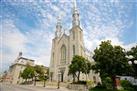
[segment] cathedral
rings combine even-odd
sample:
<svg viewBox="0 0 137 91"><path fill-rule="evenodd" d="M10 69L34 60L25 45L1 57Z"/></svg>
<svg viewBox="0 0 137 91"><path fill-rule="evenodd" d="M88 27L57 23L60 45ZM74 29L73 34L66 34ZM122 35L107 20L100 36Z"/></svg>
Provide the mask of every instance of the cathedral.
<svg viewBox="0 0 137 91"><path fill-rule="evenodd" d="M72 27L69 31L69 34L67 34L64 32L63 31L60 18L58 18L56 26L55 37L52 41L51 57L50 64L50 68L49 72L50 76L50 81L56 81L67 82L72 81L72 77L70 76L68 76L68 68L71 63L72 59L74 55L78 55L82 56L86 58L92 62L94 62L92 58L91 53L87 52L85 47L84 46L83 31L80 25L79 13L77 8L76 1L73 2L72 21ZM97 83L98 82L100 82L99 74L96 74L92 71L91 71L88 77L88 80L91 80ZM85 74L81 74L80 76L80 80L87 80L87 76Z"/></svg>

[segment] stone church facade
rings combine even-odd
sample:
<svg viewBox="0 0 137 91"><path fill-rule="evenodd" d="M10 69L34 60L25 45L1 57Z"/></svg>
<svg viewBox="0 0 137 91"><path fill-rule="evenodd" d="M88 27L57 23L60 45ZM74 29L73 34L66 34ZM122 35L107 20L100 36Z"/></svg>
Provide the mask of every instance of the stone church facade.
<svg viewBox="0 0 137 91"><path fill-rule="evenodd" d="M62 27L60 18L58 18L56 28L55 37L52 41L51 59L50 62L50 80L53 81L58 81L65 82L72 81L72 77L70 76L68 76L68 68L71 63L72 59L74 55L78 55L82 56L86 58L92 62L95 62L92 59L91 55L92 54L87 52L85 46L84 48L83 32L82 28L80 26L79 14L78 10L76 6L76 2L74 2L73 5L72 23L72 27L69 31L69 35L62 31L63 30ZM92 71L91 71L88 77L89 80L93 80L97 82L100 82L100 79L98 74L96 74ZM80 79L83 80L87 80L87 76L85 74L81 74Z"/></svg>

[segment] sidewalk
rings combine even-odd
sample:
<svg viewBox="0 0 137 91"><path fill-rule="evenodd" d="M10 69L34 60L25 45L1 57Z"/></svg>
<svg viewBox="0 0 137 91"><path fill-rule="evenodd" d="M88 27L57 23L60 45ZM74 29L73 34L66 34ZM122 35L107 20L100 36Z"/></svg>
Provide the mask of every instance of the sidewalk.
<svg viewBox="0 0 137 91"><path fill-rule="evenodd" d="M44 86L39 86L35 85L37 86L31 85L21 85L27 87L35 88L36 91L36 89L39 90L43 90L43 91L47 89L49 90L58 91L75 91L77 90L72 90L68 89L65 87L61 87L58 89L57 90L57 86L48 86L42 87Z"/></svg>

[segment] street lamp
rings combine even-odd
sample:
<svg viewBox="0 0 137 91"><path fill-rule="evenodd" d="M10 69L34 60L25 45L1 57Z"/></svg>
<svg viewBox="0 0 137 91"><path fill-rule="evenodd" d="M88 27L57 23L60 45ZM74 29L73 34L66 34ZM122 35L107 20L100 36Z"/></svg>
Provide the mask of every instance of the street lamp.
<svg viewBox="0 0 137 91"><path fill-rule="evenodd" d="M44 74L44 83L43 87L45 87L46 83L46 81L48 78L47 74Z"/></svg>
<svg viewBox="0 0 137 91"><path fill-rule="evenodd" d="M128 61L128 62L130 65L135 64L136 65L137 64L137 60L132 60L134 61Z"/></svg>
<svg viewBox="0 0 137 91"><path fill-rule="evenodd" d="M137 60L134 60L134 63L137 64Z"/></svg>
<svg viewBox="0 0 137 91"><path fill-rule="evenodd" d="M36 86L36 80L38 76L38 75L35 71L34 73L34 78L35 76L34 82L34 86Z"/></svg>
<svg viewBox="0 0 137 91"><path fill-rule="evenodd" d="M129 62L127 63L131 65L132 63L132 61L127 61Z"/></svg>
<svg viewBox="0 0 137 91"><path fill-rule="evenodd" d="M125 57L129 59L128 64L132 65L134 69L136 75L137 77L137 60L131 55Z"/></svg>
<svg viewBox="0 0 137 91"><path fill-rule="evenodd" d="M60 74L58 74L58 85L57 89L61 88L60 87Z"/></svg>

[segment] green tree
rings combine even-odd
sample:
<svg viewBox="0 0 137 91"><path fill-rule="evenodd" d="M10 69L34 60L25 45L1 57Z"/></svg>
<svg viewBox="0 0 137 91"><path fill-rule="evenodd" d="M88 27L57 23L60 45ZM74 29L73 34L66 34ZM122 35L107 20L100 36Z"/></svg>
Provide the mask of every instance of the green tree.
<svg viewBox="0 0 137 91"><path fill-rule="evenodd" d="M35 75L36 73L40 81L41 80L47 80L49 76L49 69L47 69L42 65L38 65L34 66L35 71Z"/></svg>
<svg viewBox="0 0 137 91"><path fill-rule="evenodd" d="M35 65L34 68L38 75L39 74L44 74L44 67L41 65Z"/></svg>
<svg viewBox="0 0 137 91"><path fill-rule="evenodd" d="M35 74L37 74L39 78L39 80L44 80L48 78L49 74L49 69L46 70L44 66L42 65L36 65L34 66L35 72Z"/></svg>
<svg viewBox="0 0 137 91"><path fill-rule="evenodd" d="M85 59L85 61L83 73L88 74L89 74L92 68L92 63L87 59Z"/></svg>
<svg viewBox="0 0 137 91"><path fill-rule="evenodd" d="M129 66L127 58L124 56L126 55L125 51L122 47L118 46L113 46L111 45L111 41L107 40L109 41L103 41L100 45L100 47L95 49L94 52L95 53L93 57L94 61L95 59L96 64L92 66L93 70L95 70L95 71L100 73L101 76L106 76L107 78L107 76L111 78L113 82L113 89L116 89L116 84L115 79L117 75L121 75L125 73L126 71L127 69L128 71Z"/></svg>
<svg viewBox="0 0 137 91"><path fill-rule="evenodd" d="M21 76L24 80L25 78L27 82L27 79L32 79L34 76L34 68L31 66L27 65L27 66L23 71L21 74Z"/></svg>
<svg viewBox="0 0 137 91"><path fill-rule="evenodd" d="M129 91L137 91L135 90L134 90L133 85L127 80L122 80L120 81L122 88L123 86L124 90Z"/></svg>
<svg viewBox="0 0 137 91"><path fill-rule="evenodd" d="M90 72L91 68L91 64L88 60L81 56L75 55L73 58L73 59L70 66L69 67L69 71L68 75L72 75L73 77L73 83L75 81L75 77L77 77L78 82L79 81L80 75L81 72L87 74Z"/></svg>
<svg viewBox="0 0 137 91"><path fill-rule="evenodd" d="M133 59L137 59L137 44L136 46L131 48L131 50L127 52L127 55L131 55L135 58Z"/></svg>
<svg viewBox="0 0 137 91"><path fill-rule="evenodd" d="M35 74L37 74L39 78L39 80L43 80L44 78L45 70L44 72L44 67L41 65L37 65L33 68L35 69Z"/></svg>
<svg viewBox="0 0 137 91"><path fill-rule="evenodd" d="M132 57L134 58L130 59L127 60L132 61L132 66L131 64L132 68L132 72L131 70L130 75L135 76L133 77L137 77L137 63L136 65L133 61L137 60L137 44L136 46L131 48L132 49L128 51L127 53L128 57L130 55L134 56Z"/></svg>
<svg viewBox="0 0 137 91"><path fill-rule="evenodd" d="M69 66L69 72L68 72L68 75L72 75L73 76L73 82L75 82L76 72L78 71L76 69L77 67L76 63L75 65L73 64L73 65L72 64ZM75 66L76 65L76 66Z"/></svg>

